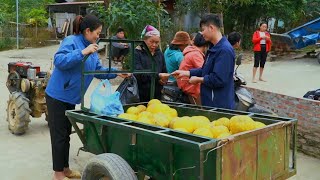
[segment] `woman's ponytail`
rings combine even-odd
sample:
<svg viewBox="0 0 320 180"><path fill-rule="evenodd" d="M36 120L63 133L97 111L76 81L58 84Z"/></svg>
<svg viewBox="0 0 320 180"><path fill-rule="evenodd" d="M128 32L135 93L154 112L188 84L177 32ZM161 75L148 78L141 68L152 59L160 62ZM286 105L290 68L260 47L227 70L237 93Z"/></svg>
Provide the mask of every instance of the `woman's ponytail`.
<svg viewBox="0 0 320 180"><path fill-rule="evenodd" d="M74 34L78 34L82 33L80 28L81 26L82 21L83 23L83 17L81 15L77 15L79 16L76 16L75 20L73 22L73 32Z"/></svg>

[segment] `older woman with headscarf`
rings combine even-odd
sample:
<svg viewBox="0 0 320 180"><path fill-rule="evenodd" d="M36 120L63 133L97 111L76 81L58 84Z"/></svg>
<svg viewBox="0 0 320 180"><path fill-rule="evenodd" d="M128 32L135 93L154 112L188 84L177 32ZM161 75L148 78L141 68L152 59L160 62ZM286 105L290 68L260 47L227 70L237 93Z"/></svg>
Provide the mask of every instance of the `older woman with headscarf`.
<svg viewBox="0 0 320 180"><path fill-rule="evenodd" d="M135 69L138 70L147 70L145 69L152 70L152 60L146 51L149 50L155 61L156 65L156 71L158 72L158 76L156 76L155 93L154 98L159 99L161 98L161 92L163 85L167 83L169 76L167 73L165 62L163 54L159 48L160 40L160 33L157 29L150 25L147 25L143 31L141 37L146 44L148 49L141 45L137 46L135 50ZM150 96L151 80L152 74L135 74L138 81L139 94L141 102L146 102L150 100Z"/></svg>

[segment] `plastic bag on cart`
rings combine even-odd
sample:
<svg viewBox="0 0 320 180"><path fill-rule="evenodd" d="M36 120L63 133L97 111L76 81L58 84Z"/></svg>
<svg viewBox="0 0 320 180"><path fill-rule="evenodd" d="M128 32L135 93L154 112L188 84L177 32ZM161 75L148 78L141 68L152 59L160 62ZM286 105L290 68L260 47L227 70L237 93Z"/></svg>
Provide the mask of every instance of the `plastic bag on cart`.
<svg viewBox="0 0 320 180"><path fill-rule="evenodd" d="M110 82L107 80L103 80L95 89L91 95L91 97L90 110L95 113L103 115L118 115L124 113L124 110L120 100L120 93L116 91L117 92L112 93L112 88Z"/></svg>
<svg viewBox="0 0 320 180"><path fill-rule="evenodd" d="M120 94L120 100L123 105L129 104L136 103L140 102L138 86L137 80L133 75L130 77L125 78L123 82L121 83L117 89L117 90Z"/></svg>

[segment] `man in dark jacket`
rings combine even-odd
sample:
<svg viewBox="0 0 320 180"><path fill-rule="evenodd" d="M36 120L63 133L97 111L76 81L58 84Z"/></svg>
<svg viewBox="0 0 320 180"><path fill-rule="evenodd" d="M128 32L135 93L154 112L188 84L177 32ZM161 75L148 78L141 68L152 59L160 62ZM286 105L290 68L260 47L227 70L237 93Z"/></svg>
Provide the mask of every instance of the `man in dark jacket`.
<svg viewBox="0 0 320 180"><path fill-rule="evenodd" d="M187 77L191 77L189 81L192 85L193 84L201 83L201 100L203 106L207 106L230 109L234 109L235 105L234 96L234 83L233 79L235 58L235 54L233 48L225 37L223 37L220 30L221 26L221 22L220 18L216 15L208 14L201 19L200 25L202 30L202 34L204 38L208 41L212 43L207 53L205 58L205 62L202 68L197 69L193 69L189 71L177 71L172 74L177 78Z"/></svg>

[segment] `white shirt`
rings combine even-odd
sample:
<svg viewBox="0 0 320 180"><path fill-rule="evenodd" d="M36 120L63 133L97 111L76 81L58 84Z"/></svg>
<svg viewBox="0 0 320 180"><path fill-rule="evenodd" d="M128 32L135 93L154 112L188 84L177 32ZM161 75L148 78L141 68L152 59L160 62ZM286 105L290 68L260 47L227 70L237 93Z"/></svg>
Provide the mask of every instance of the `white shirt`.
<svg viewBox="0 0 320 180"><path fill-rule="evenodd" d="M263 36L264 38L266 34L264 33L266 32L263 32L259 31L260 35L261 38ZM266 39L261 39L260 44L266 44Z"/></svg>

